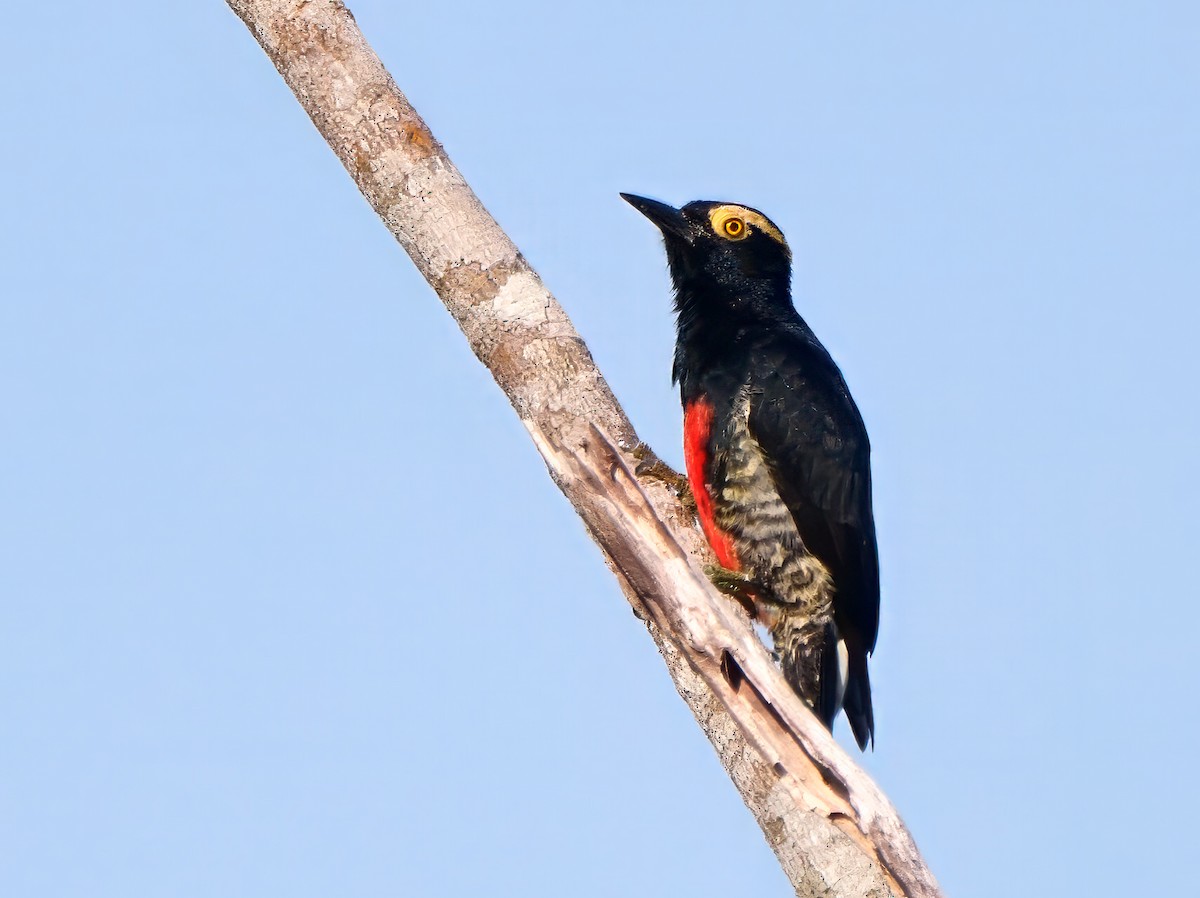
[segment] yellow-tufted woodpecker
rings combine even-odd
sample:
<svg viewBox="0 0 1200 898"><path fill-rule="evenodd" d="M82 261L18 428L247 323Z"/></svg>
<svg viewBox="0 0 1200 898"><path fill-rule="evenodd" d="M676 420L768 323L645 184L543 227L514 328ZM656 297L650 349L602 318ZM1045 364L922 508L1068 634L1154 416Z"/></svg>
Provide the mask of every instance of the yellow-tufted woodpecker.
<svg viewBox="0 0 1200 898"><path fill-rule="evenodd" d="M781 232L763 213L739 204L697 201L678 209L654 200L622 193L622 197L662 231L673 284L677 329L673 374L682 394L686 471L703 531L722 567L713 580L751 601L757 617L770 630L785 678L829 729L842 708L862 750L875 738L867 658L877 642L880 591L877 547L872 508L869 442L863 420L837 365L793 306L791 295L791 252Z"/></svg>

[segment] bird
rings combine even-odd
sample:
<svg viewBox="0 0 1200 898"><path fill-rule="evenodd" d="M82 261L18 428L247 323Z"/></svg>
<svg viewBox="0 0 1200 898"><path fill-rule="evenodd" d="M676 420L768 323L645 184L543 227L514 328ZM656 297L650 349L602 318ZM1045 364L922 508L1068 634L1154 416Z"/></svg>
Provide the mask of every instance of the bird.
<svg viewBox="0 0 1200 898"><path fill-rule="evenodd" d="M624 193L620 196L657 226L663 237L674 294L676 334L672 375L682 401L685 471L701 528L719 564L708 571L716 586L749 602L756 618L770 632L784 678L829 730L843 709L860 750L874 745L874 717L867 661L877 642L880 600L879 558L873 513L869 439L863 419L837 364L793 305L791 290L791 251L780 229L759 210L732 202L695 201L678 208L650 198Z"/></svg>

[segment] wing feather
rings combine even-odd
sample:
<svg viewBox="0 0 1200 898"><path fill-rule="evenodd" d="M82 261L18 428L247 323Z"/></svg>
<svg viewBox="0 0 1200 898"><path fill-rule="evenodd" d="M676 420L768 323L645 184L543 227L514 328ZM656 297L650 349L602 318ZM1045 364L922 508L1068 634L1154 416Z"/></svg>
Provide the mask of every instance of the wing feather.
<svg viewBox="0 0 1200 898"><path fill-rule="evenodd" d="M775 485L791 513L806 547L826 565L833 578L835 620L844 638L861 652L872 652L877 636L879 608L879 577L877 548L872 509L869 442L862 418L835 363L816 341L796 340L755 354L762 368L751 377L749 428L767 459Z"/></svg>

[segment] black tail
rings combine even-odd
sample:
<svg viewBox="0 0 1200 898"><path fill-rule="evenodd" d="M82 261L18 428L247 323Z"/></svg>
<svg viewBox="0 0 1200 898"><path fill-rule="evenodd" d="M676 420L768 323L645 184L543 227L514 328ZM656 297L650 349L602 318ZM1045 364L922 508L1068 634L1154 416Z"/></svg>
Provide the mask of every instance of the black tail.
<svg viewBox="0 0 1200 898"><path fill-rule="evenodd" d="M874 721L866 652L854 646L849 646L849 656L848 679L843 700L843 707L860 750L865 751L869 742L873 749L874 741Z"/></svg>
<svg viewBox="0 0 1200 898"><path fill-rule="evenodd" d="M869 743L873 748L874 724L866 652L856 645L853 639L843 640L836 624L831 622L827 628L821 649L819 686L814 712L830 732L837 714L844 709L859 749L865 751Z"/></svg>
<svg viewBox="0 0 1200 898"><path fill-rule="evenodd" d="M824 725L832 732L833 722L843 705L842 680L842 673L840 669L839 634L836 626L831 621L826 628L822 644L818 694L814 712Z"/></svg>

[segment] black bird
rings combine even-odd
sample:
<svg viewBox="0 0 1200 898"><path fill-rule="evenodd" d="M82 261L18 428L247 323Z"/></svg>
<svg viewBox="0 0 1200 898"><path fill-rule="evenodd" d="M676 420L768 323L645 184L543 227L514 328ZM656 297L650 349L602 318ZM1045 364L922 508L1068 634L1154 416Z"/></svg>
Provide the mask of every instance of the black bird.
<svg viewBox="0 0 1200 898"><path fill-rule="evenodd" d="M686 470L701 526L723 569L712 572L718 585L749 598L759 619L770 629L785 678L828 728L843 707L861 750L874 741L874 725L867 661L877 639L880 594L877 547L872 508L869 442L863 420L837 365L793 306L790 287L791 253L782 233L763 213L739 204L697 201L678 209L651 199L622 193L622 197L662 231L673 284L677 329L673 374L682 394Z"/></svg>

